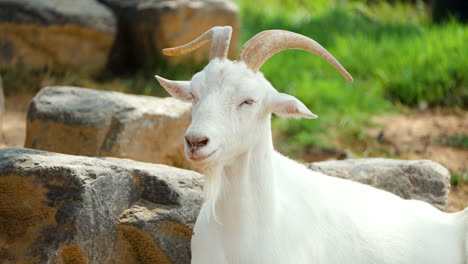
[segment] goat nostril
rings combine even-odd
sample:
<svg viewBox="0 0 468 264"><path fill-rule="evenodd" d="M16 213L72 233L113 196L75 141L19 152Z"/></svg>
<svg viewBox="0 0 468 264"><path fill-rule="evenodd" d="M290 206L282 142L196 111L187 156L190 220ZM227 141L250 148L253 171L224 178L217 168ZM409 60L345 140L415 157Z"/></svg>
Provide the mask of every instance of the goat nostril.
<svg viewBox="0 0 468 264"><path fill-rule="evenodd" d="M196 149L203 147L207 145L209 141L209 138L207 137L193 136L187 135L189 136L185 136L185 141L188 147L194 151Z"/></svg>
<svg viewBox="0 0 468 264"><path fill-rule="evenodd" d="M207 137L204 138L200 141L198 145L201 146L199 147L206 146L208 144L209 140L209 138L205 138Z"/></svg>

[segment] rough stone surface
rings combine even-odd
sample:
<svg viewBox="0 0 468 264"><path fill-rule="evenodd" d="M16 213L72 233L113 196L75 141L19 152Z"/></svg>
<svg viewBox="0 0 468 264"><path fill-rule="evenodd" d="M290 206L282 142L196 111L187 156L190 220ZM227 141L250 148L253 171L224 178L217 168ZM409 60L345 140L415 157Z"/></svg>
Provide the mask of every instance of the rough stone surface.
<svg viewBox="0 0 468 264"><path fill-rule="evenodd" d="M130 158L135 160L169 165L182 168L190 168L189 164L183 156L183 136L191 120L190 104L171 98L160 98L145 96L129 95L116 92L109 92L73 87L48 87L41 90L32 101L28 112L25 147L68 154L91 156L101 156Z"/></svg>
<svg viewBox="0 0 468 264"><path fill-rule="evenodd" d="M393 193L405 199L413 199L425 201L444 211L448 201L448 195L450 187L450 174L448 170L442 166L434 162L427 160L416 160L412 161L406 160L378 159L351 159L339 161L331 161L311 163L306 166L310 169L332 176L348 179L370 185Z"/></svg>
<svg viewBox="0 0 468 264"><path fill-rule="evenodd" d="M78 1L72 0L0 0L0 68L22 67L37 68L52 65L56 70L63 66L68 66L64 69L72 68L76 70L91 72L101 71L106 65L116 34L116 19L110 9L94 0L82 0Z"/></svg>
<svg viewBox="0 0 468 264"><path fill-rule="evenodd" d="M194 172L164 166L112 158L105 159L73 156L19 148L0 149L0 263L87 263L91 264L176 263L189 263L191 230L196 219L201 203L202 176Z"/></svg>
<svg viewBox="0 0 468 264"><path fill-rule="evenodd" d="M5 112L5 102L3 88L3 83L0 75L0 143L2 143L4 141L3 136L3 116Z"/></svg>
<svg viewBox="0 0 468 264"><path fill-rule="evenodd" d="M239 10L235 4L228 0L198 0L194 1L176 0L169 1L165 0L100 0L100 2L107 5L114 10L118 19L118 35L112 53L110 66L113 70L118 72L145 66L151 66L161 59L171 64L177 63L182 61L187 62L189 56L195 64L208 59L209 45L197 51L186 56L176 57L167 57L162 55L161 50L165 48L172 47L184 44L194 39L212 27L229 25L233 27L233 34L231 42L230 57L237 57L237 44L239 40Z"/></svg>
<svg viewBox="0 0 468 264"><path fill-rule="evenodd" d="M74 156L20 148L0 149L0 263L50 263L109 264L190 263L190 241L193 227L202 203L202 175L190 171L124 159ZM428 199L433 204L440 207L444 203L439 200L447 190L447 171L440 165L427 161L405 161L378 159L364 159L314 163L308 165L311 169L329 174L333 176L355 180L389 190L405 198Z"/></svg>

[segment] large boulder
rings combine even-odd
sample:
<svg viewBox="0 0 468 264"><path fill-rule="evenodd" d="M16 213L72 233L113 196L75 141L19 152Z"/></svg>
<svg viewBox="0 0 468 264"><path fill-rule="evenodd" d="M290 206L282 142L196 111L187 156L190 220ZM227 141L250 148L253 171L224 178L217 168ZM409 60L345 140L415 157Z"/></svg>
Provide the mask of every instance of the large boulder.
<svg viewBox="0 0 468 264"><path fill-rule="evenodd" d="M28 112L25 147L74 155L97 156L119 157L154 163L159 163L182 168L190 168L189 164L183 156L183 136L191 120L190 109L191 105L172 98L159 98L147 96L129 95L117 92L98 91L89 89L73 87L48 87L41 90L32 101Z"/></svg>
<svg viewBox="0 0 468 264"><path fill-rule="evenodd" d="M169 167L138 162L122 159L102 159L65 155L27 149L9 148L0 150L0 262L5 264L22 263L88 263L92 264L173 263L190 263L190 241L192 230L202 202L202 176L194 172Z"/></svg>
<svg viewBox="0 0 468 264"><path fill-rule="evenodd" d="M167 57L162 55L161 50L165 48L172 47L184 44L194 39L212 27L229 25L233 27L233 34L231 42L230 57L236 56L239 37L239 11L236 5L228 0L198 0L194 1L176 0L129 0L125 1L117 0L100 0L101 3L105 4L114 10L118 19L118 33L115 45L112 52L110 68L115 72L121 72L139 68L152 66L163 61L172 64L182 61L187 62L187 57L191 58L193 63L199 63L209 58L209 45L189 55L180 57Z"/></svg>
<svg viewBox="0 0 468 264"><path fill-rule="evenodd" d="M63 263L116 264L151 263L190 263L190 241L193 227L202 203L202 175L186 170L116 158L95 158L67 155L20 148L0 149L0 262L5 264L22 263ZM310 164L312 169L329 173L334 176L356 180L379 187L384 187L404 197L425 199L439 191L445 192L448 181L445 168L427 161L365 160ZM446 196L438 195L438 200L432 199L432 204L439 207L446 202ZM411 181L409 185L393 183L395 180L404 182ZM380 173L384 174L386 178L375 176Z"/></svg>
<svg viewBox="0 0 468 264"><path fill-rule="evenodd" d="M114 41L116 30L116 20L110 9L94 0L40 0L0 0L0 69L5 69L13 67L39 68L52 65L56 69L71 69L94 73L104 69Z"/></svg>
<svg viewBox="0 0 468 264"><path fill-rule="evenodd" d="M427 160L405 160L383 159L351 159L339 161L331 161L311 163L307 165L309 169L329 175L359 182L373 186L393 193L405 199L423 200L443 210L447 204L450 187L450 174L448 170L437 163Z"/></svg>
<svg viewBox="0 0 468 264"><path fill-rule="evenodd" d="M5 112L5 104L3 88L3 83L0 75L0 145L3 141L3 116Z"/></svg>

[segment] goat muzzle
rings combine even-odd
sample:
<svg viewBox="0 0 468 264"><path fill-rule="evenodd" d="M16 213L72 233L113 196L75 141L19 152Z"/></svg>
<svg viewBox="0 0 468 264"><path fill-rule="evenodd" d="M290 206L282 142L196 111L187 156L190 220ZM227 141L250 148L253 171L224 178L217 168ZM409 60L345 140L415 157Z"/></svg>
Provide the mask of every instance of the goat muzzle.
<svg viewBox="0 0 468 264"><path fill-rule="evenodd" d="M187 146L190 150L193 153L199 149L206 146L209 142L210 141L208 137L202 136L191 135L187 135L186 134L185 139Z"/></svg>

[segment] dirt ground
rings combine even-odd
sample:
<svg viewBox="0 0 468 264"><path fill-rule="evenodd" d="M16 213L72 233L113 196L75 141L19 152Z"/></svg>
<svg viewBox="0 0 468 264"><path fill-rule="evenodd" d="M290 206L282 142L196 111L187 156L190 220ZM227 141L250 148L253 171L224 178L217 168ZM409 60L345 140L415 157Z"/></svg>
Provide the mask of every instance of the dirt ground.
<svg viewBox="0 0 468 264"><path fill-rule="evenodd" d="M381 130L376 135L376 131L370 131L384 144L388 146L395 155L405 159L428 159L433 160L443 165L448 168L453 172L457 172L468 171L468 148L462 145L457 146L456 138L462 135L466 138L468 134L468 112L462 112L455 114L449 114L431 113L411 113L406 115L375 117L374 120L378 123L385 124L385 128Z"/></svg>
<svg viewBox="0 0 468 264"><path fill-rule="evenodd" d="M455 136L460 135L464 136L468 135L468 112L462 110L458 113L446 114L434 112L413 112L396 116L383 116L375 117L374 121L383 125L383 129L369 129L368 133L377 139L385 149L393 155L402 159L428 159L440 163L449 169L451 173L457 173L468 176L468 149L465 145L457 146L457 141L449 140ZM0 142L0 147L22 147L25 139L27 109L32 96L17 96L6 98L6 111L3 122L4 140ZM448 211L457 211L468 206L468 184L462 184L457 187L452 187L449 198ZM332 152L332 156L337 154Z"/></svg>
<svg viewBox="0 0 468 264"><path fill-rule="evenodd" d="M385 116L375 117L374 121L378 123L383 124L386 128L380 129L369 130L369 134L373 135L386 147L389 152L398 157L404 159L425 159L432 160L439 163L448 168L451 173L456 173L464 177L468 177L468 148L466 144L468 133L468 112L464 111L460 111L456 113L446 114L435 111L428 111L424 112L414 112L396 116ZM468 184L460 183L457 188L452 186L449 201L448 211L457 211L468 206Z"/></svg>

